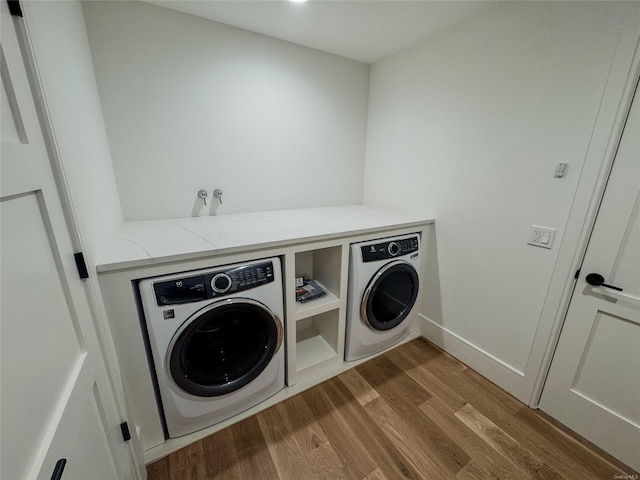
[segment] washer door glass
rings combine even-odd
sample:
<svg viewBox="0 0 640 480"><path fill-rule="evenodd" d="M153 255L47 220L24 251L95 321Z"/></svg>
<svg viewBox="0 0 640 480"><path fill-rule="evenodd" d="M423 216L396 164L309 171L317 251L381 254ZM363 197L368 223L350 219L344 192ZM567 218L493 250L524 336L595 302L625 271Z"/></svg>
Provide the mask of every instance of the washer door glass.
<svg viewBox="0 0 640 480"><path fill-rule="evenodd" d="M361 307L361 318L370 328L380 331L389 330L399 325L409 314L417 298L419 286L418 274L413 266L403 261L398 261L387 264L377 272L364 292Z"/></svg>
<svg viewBox="0 0 640 480"><path fill-rule="evenodd" d="M243 387L256 378L266 367L281 345L282 339L282 325L279 319L261 303L248 299L233 299L212 304L188 319L177 333L170 346L168 361L171 375L176 384L183 390L196 396L209 397L227 394Z"/></svg>

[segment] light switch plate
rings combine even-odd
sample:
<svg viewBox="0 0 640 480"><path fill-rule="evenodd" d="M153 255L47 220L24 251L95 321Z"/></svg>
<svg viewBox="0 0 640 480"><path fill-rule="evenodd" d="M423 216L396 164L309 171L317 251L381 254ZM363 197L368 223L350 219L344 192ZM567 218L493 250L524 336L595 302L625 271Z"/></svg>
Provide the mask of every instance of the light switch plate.
<svg viewBox="0 0 640 480"><path fill-rule="evenodd" d="M556 229L547 227L532 225L530 228L527 244L544 248L551 249L555 237Z"/></svg>

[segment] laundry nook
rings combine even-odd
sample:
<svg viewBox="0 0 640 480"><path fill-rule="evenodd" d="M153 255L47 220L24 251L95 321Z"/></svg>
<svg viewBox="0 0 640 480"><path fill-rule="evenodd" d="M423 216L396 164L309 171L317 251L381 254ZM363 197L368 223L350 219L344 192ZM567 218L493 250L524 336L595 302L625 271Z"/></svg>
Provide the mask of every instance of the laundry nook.
<svg viewBox="0 0 640 480"><path fill-rule="evenodd" d="M640 467L640 135L640 1L511 1L279 0L267 1L81 0L47 1L1 0L0 311L0 477L7 480L38 479L388 479L638 478Z"/></svg>
<svg viewBox="0 0 640 480"><path fill-rule="evenodd" d="M123 381L138 398L138 417L150 455L184 443L184 439L172 440L190 433L200 437L253 413L353 366L348 362L379 353L410 337L411 330L415 330L415 304L420 298L419 237L428 242L434 219L381 208L358 205L263 212L163 221L132 222L125 225L103 257L98 269L109 317L115 320L113 331L124 362L141 367L123 372ZM302 302L296 300L297 279L312 278L327 292L319 298ZM352 321L361 308L368 312L368 324ZM183 243L184 247L162 255L163 247ZM349 268L350 260L371 268ZM361 290L368 289L366 301Z"/></svg>

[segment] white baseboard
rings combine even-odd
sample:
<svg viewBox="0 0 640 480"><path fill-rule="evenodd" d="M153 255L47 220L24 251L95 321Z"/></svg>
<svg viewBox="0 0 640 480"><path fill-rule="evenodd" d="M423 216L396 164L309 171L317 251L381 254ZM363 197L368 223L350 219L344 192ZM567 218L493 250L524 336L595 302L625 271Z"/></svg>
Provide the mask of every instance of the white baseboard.
<svg viewBox="0 0 640 480"><path fill-rule="evenodd" d="M524 373L507 364L501 360L419 313L416 326L424 337L480 374L526 404L530 398L530 390L525 383Z"/></svg>

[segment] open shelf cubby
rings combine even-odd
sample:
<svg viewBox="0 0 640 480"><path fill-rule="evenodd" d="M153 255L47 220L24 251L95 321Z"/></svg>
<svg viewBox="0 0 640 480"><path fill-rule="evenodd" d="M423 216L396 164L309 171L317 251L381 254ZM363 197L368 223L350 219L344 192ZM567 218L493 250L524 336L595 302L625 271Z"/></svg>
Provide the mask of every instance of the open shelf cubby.
<svg viewBox="0 0 640 480"><path fill-rule="evenodd" d="M295 319L299 320L318 314L337 308L340 303L340 299L328 290L327 289L327 294L319 298L303 303L296 302L295 315Z"/></svg>
<svg viewBox="0 0 640 480"><path fill-rule="evenodd" d="M297 372L310 369L314 367L322 368L328 364L342 361L342 358L338 358L339 333L339 310L335 309L323 313L305 318L296 322L296 358L297 356L296 368Z"/></svg>
<svg viewBox="0 0 640 480"><path fill-rule="evenodd" d="M324 248L299 252L295 253L295 269L296 277L307 276L314 279L319 282L331 292L337 296L340 290L341 280L341 265L342 247L340 245Z"/></svg>

